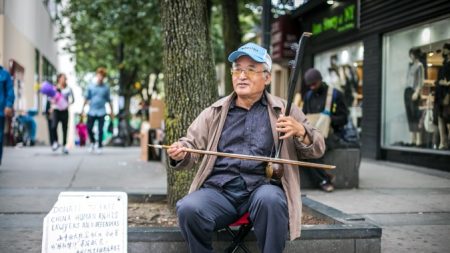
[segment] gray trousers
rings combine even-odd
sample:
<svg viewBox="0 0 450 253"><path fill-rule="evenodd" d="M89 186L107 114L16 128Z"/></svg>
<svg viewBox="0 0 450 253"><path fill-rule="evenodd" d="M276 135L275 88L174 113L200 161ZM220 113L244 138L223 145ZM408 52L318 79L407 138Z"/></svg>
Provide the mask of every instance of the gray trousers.
<svg viewBox="0 0 450 253"><path fill-rule="evenodd" d="M213 252L212 243L212 233L217 230L225 227L235 221L246 212L250 212L250 219L254 225L254 230L259 248L264 253L279 253L283 252L288 233L288 213L286 197L284 192L280 187L266 184L258 187L249 196L246 201L234 200L233 198L227 197L219 190L212 188L202 188L186 196L178 202L176 208L180 226L183 236L187 242L191 253L206 253Z"/></svg>

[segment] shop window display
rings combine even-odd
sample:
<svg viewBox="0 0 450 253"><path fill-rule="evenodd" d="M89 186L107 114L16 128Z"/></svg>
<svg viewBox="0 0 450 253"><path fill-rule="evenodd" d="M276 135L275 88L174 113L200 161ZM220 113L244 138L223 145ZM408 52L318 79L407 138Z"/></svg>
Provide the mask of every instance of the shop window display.
<svg viewBox="0 0 450 253"><path fill-rule="evenodd" d="M360 125L362 114L361 105L362 107L362 98L363 62L363 55L364 51L362 42L357 42L315 55L314 60L314 67L322 73L323 79L326 83L342 92L346 103L350 111L350 116L355 126L361 131Z"/></svg>
<svg viewBox="0 0 450 253"><path fill-rule="evenodd" d="M382 144L384 148L405 148L444 152L450 154L448 147L450 128L450 68L448 60L448 54L450 50L450 19L442 20L387 34L383 37L383 113Z"/></svg>

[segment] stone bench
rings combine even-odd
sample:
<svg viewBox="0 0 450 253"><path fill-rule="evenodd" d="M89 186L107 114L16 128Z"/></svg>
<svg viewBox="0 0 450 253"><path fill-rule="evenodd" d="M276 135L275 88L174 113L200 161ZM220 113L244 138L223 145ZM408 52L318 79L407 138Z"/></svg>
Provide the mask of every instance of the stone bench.
<svg viewBox="0 0 450 253"><path fill-rule="evenodd" d="M381 236L382 232L381 228L367 221L362 217L358 215L349 215L303 196L302 200L304 210L313 215L327 220L331 224L313 225L306 225L302 226L302 237L293 241L287 241L284 253L307 252L325 253L330 252L363 253L381 253ZM186 244L178 227L164 228L138 227L128 228L128 253L154 252L175 253L188 253L188 249ZM215 252L223 252L230 243L230 236L222 231L213 233L213 245ZM245 238L245 245L249 248L250 252L259 252L254 233L252 232Z"/></svg>
<svg viewBox="0 0 450 253"><path fill-rule="evenodd" d="M335 170L329 170L328 172L336 176L334 184L336 188L340 189L344 189L357 188L359 185L359 169L361 158L361 153L360 149L356 148L351 148L347 149L335 149L327 152L324 157L324 163L337 166ZM301 189L318 188L313 183L308 174L303 170L307 170L307 168L300 170L301 182Z"/></svg>

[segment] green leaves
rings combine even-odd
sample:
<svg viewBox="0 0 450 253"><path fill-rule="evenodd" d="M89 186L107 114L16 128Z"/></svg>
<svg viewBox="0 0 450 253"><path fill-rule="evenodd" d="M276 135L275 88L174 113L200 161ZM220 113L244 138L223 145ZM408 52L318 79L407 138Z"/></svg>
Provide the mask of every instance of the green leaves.
<svg viewBox="0 0 450 253"><path fill-rule="evenodd" d="M136 81L143 82L152 73L158 73L162 71L162 37L160 16L161 12L159 0L70 0L62 11L62 18L57 20L61 25L58 38L71 38L71 44L66 46L66 51L72 53L76 62L76 70L79 75L92 72L99 66L104 66L109 69L109 74L115 73L115 76L109 76L116 80L120 80L121 90L131 88ZM217 62L225 62L224 53L224 42L222 26L223 11L219 0L212 0L213 5L209 23L210 34L212 41L214 57ZM239 20L243 34L250 33L255 34L255 27L259 27L260 15L247 6L249 2L258 7L260 1L253 0L251 1L239 1ZM244 41L254 39L254 36L244 36ZM165 43L173 43L172 39L176 39L176 35L169 39ZM122 73L128 78L121 77ZM194 41L197 36L191 37ZM181 29L184 24L179 24ZM66 24L70 23L70 29ZM132 74L137 69L136 74ZM186 32L182 30L178 32Z"/></svg>
<svg viewBox="0 0 450 253"><path fill-rule="evenodd" d="M110 73L131 72L138 66L139 71L135 76L135 80L125 80L128 86L144 79L151 73L160 71L161 53L162 53L159 10L157 0L119 0L115 1L99 0L72 0L65 6L60 23L60 38L66 37L68 29L63 23L64 18L70 22L72 44L66 47L68 52L75 54L77 72L82 73L92 72L99 66L104 66L108 68Z"/></svg>

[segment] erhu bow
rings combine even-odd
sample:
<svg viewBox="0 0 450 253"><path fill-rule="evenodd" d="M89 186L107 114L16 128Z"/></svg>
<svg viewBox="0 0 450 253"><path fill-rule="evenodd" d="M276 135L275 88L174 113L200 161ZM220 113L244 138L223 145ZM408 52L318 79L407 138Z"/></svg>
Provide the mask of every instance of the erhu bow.
<svg viewBox="0 0 450 253"><path fill-rule="evenodd" d="M301 37L297 46L296 47L297 50L295 59L292 65L291 76L289 84L287 104L285 111L285 116L289 116L294 95L295 89L297 83L304 52L306 40L313 34L308 32L304 32ZM282 164L269 162L266 167L266 177L270 179L280 180L284 173L284 169ZM276 159L279 159L283 143L284 143L284 139L280 139L277 148L275 156Z"/></svg>
<svg viewBox="0 0 450 253"><path fill-rule="evenodd" d="M270 163L281 164L287 164L305 167L311 168L326 169L334 169L336 166L330 165L320 164L293 160L277 158L270 157L258 156L239 154L228 153L213 151L201 150L184 147L183 150L185 152L201 154L206 155L211 155L225 157L247 160L261 161ZM168 149L171 147L168 145L147 144L150 147L162 149Z"/></svg>

